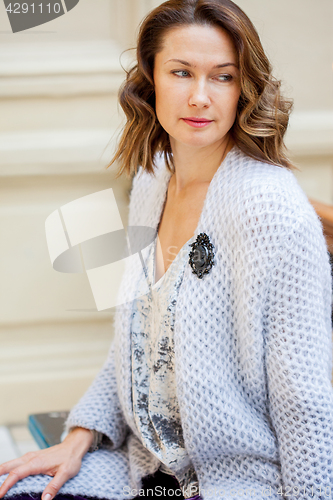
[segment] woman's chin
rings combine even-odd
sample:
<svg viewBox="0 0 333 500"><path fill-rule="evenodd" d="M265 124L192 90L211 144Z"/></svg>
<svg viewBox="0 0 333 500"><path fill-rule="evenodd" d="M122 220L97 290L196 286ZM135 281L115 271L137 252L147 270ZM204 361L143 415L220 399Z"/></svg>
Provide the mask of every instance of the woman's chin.
<svg viewBox="0 0 333 500"><path fill-rule="evenodd" d="M213 142L211 137L195 137L193 138L189 138L181 140L177 140L171 141L171 145L172 149L189 148L193 150L196 149L208 148L212 147L216 148L216 145L222 143L224 139L218 139Z"/></svg>

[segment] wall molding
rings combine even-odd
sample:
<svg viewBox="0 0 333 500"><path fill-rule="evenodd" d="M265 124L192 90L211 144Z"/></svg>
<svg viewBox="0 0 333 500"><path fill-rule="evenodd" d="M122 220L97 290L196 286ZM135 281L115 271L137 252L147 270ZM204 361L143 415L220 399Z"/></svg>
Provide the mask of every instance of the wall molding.
<svg viewBox="0 0 333 500"><path fill-rule="evenodd" d="M289 127L286 134L286 144L290 151L295 156L333 156L333 110L318 110L310 111L295 111L291 114L290 119Z"/></svg>
<svg viewBox="0 0 333 500"><path fill-rule="evenodd" d="M110 159L115 148L116 138L116 129L73 129L23 131L7 132L0 132L0 176L43 175L74 175L100 172L104 170Z"/></svg>
<svg viewBox="0 0 333 500"><path fill-rule="evenodd" d="M34 43L3 44L0 56L0 98L63 96L80 95L102 93L117 93L120 86L125 77L125 72L122 65L127 69L133 62L133 56L128 52L122 53L121 47L113 40L93 40L88 42L84 41L51 42L41 45Z"/></svg>

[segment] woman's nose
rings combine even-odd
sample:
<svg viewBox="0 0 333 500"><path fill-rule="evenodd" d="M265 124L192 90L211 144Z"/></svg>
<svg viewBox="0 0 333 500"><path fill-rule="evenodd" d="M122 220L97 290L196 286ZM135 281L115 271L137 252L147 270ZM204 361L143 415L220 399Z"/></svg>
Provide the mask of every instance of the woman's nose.
<svg viewBox="0 0 333 500"><path fill-rule="evenodd" d="M199 81L194 81L191 87L189 99L189 106L205 107L209 106L210 102L210 99L206 82L202 80L197 80Z"/></svg>

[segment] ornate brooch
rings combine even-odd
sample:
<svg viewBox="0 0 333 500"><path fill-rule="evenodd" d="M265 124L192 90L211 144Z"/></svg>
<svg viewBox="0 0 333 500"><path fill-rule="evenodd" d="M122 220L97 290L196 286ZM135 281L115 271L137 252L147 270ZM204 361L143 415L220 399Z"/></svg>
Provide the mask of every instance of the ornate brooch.
<svg viewBox="0 0 333 500"><path fill-rule="evenodd" d="M201 280L202 276L209 273L214 263L214 255L213 250L214 246L210 241L208 236L204 233L200 233L197 237L196 242L189 244L192 248L189 255L189 263L192 268L192 272L198 276Z"/></svg>

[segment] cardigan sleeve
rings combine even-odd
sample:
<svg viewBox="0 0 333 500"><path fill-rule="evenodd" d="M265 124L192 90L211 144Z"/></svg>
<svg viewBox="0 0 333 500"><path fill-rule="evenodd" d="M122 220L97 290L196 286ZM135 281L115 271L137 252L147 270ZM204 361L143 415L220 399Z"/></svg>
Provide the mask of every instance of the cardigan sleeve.
<svg viewBox="0 0 333 500"><path fill-rule="evenodd" d="M329 259L320 221L312 210L307 210L290 224L283 241L279 241L275 248L276 253L271 271L271 282L268 288L268 297L265 308L265 324L266 346L265 353L270 415L277 437L280 457L283 486L282 497L291 500L301 500L330 498L333 493L333 402L332 375L331 286L331 277Z"/></svg>
<svg viewBox="0 0 333 500"><path fill-rule="evenodd" d="M122 445L127 434L128 428L121 409L117 391L115 368L114 349L114 343L112 342L107 359L99 372L88 389L75 406L71 410L65 423L65 431L69 432L75 427L81 427L99 432L106 436L103 442L107 441L109 449L116 449Z"/></svg>

